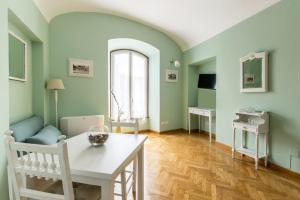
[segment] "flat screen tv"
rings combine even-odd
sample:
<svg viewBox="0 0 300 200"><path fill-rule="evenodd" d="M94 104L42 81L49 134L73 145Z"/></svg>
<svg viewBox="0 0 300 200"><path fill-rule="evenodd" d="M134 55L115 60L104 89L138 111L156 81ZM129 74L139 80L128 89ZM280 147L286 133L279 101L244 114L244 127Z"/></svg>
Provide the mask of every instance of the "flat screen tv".
<svg viewBox="0 0 300 200"><path fill-rule="evenodd" d="M207 89L216 90L216 74L199 74L198 84L198 88Z"/></svg>

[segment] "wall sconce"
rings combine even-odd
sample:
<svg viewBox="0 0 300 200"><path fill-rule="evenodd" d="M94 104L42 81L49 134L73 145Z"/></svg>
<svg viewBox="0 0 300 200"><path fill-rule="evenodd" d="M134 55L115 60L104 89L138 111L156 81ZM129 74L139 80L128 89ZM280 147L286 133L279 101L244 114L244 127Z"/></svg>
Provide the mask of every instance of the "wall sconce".
<svg viewBox="0 0 300 200"><path fill-rule="evenodd" d="M171 67L174 66L175 68L179 68L181 65L181 63L177 60L171 59L170 62Z"/></svg>

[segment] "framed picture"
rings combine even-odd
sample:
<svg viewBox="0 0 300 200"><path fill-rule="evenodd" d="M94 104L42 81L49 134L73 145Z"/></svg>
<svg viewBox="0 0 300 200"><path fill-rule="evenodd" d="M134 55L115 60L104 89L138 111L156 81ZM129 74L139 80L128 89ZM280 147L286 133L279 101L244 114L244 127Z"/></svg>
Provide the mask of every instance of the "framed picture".
<svg viewBox="0 0 300 200"><path fill-rule="evenodd" d="M166 82L178 82L178 70L173 70L167 69L166 72Z"/></svg>
<svg viewBox="0 0 300 200"><path fill-rule="evenodd" d="M267 92L268 90L268 53L266 52L261 52L259 53L251 53L246 56L242 57L240 60L240 82L241 92Z"/></svg>
<svg viewBox="0 0 300 200"><path fill-rule="evenodd" d="M27 45L26 41L22 39L12 32L9 32L9 79L11 80L20 81L24 82L27 81Z"/></svg>
<svg viewBox="0 0 300 200"><path fill-rule="evenodd" d="M86 60L71 58L69 58L69 75L71 76L88 77L92 77L94 76L93 61L91 60Z"/></svg>

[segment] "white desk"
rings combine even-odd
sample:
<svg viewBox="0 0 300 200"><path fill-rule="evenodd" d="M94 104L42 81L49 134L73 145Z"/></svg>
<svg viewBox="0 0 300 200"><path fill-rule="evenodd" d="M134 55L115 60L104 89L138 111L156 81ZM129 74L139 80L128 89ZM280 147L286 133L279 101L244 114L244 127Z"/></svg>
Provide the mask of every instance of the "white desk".
<svg viewBox="0 0 300 200"><path fill-rule="evenodd" d="M68 155L72 180L74 182L92 185L101 186L101 199L106 200L114 200L114 187L115 179L126 166L136 158L137 158L137 173L136 180L137 184L136 192L137 190L136 200L144 200L144 143L148 137L144 135L130 134L118 134L110 133L109 138L103 146L97 147L92 147L89 142L86 133L81 134L66 140L68 147ZM55 161L59 166L57 157L55 157ZM39 153L39 160L43 159ZM46 158L50 161L50 156Z"/></svg>
<svg viewBox="0 0 300 200"><path fill-rule="evenodd" d="M68 153L72 178L72 181L87 184L101 186L102 196L103 200L114 200L114 182L116 178L120 173L134 158L138 157L137 178L137 200L144 200L144 143L148 137L143 135L117 134L111 134L104 146L98 147L93 147L88 143L87 135L84 133L82 134L66 140L68 145Z"/></svg>
<svg viewBox="0 0 300 200"><path fill-rule="evenodd" d="M215 109L207 109L195 107L189 107L188 110L188 119L189 133L190 135L191 127L191 116L192 114L200 116L199 117L199 132L201 129L201 116L205 116L209 118L209 140L211 143L212 137L212 118L215 117L216 113Z"/></svg>

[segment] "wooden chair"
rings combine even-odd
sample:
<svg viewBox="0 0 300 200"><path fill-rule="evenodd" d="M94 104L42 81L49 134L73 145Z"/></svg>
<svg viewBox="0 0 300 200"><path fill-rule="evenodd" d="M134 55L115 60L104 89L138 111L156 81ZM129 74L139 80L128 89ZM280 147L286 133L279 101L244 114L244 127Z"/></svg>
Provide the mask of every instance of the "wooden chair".
<svg viewBox="0 0 300 200"><path fill-rule="evenodd" d="M121 184L121 194L115 193L115 196L121 196L122 198L122 200L126 200L130 190L132 189L132 192L135 193L136 191L136 173L137 159L135 158L132 163L123 170L122 171L119 178L115 181L117 184ZM113 128L116 127L124 127L133 128L134 130L134 134L138 134L139 126L137 118L136 120L130 121L124 121L118 122L110 120L109 122L109 126L110 132L113 132ZM128 182L132 179L131 183ZM131 164L132 166L132 167L130 166ZM130 184L129 186L127 185Z"/></svg>
<svg viewBox="0 0 300 200"><path fill-rule="evenodd" d="M57 145L50 146L15 142L11 131L7 131L5 138L6 151L8 163L8 172L10 191L10 198L13 199L13 195L16 200L20 200L21 197L44 200L73 200L74 196L70 171L67 148L67 145L64 140L64 136L61 136ZM50 193L26 188L26 176L32 177L43 178L46 180L61 180L64 194L63 195Z"/></svg>

